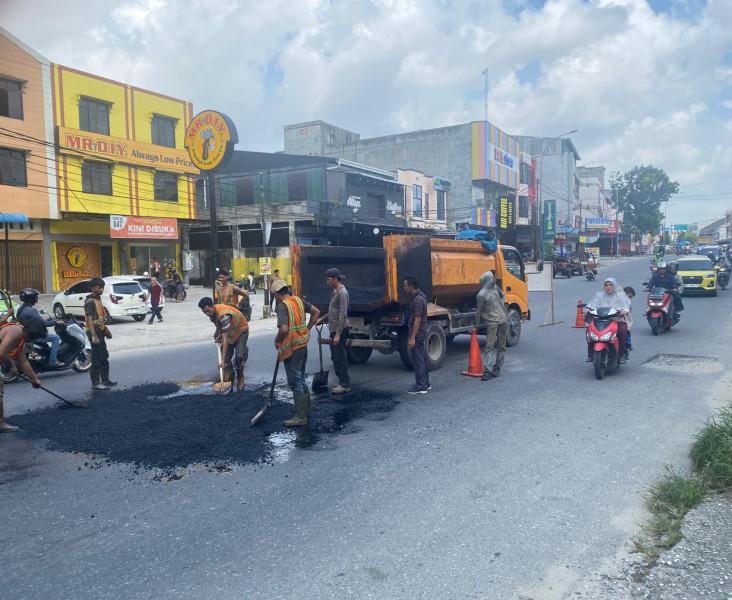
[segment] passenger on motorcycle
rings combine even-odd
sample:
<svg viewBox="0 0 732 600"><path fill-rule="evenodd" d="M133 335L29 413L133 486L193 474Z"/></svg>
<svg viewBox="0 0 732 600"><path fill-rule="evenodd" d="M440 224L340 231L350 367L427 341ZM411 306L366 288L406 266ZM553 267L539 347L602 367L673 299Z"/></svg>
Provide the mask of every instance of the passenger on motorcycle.
<svg viewBox="0 0 732 600"><path fill-rule="evenodd" d="M627 339L627 327L626 316L630 311L630 300L614 278L606 278L603 285L603 290L597 293L594 297L587 305L587 309L596 309L602 307L614 309L620 312L620 316L615 319L618 326L618 331L617 335L619 346L619 360L620 364L625 364L625 359ZM592 362L593 343L588 341L588 355L587 362Z"/></svg>
<svg viewBox="0 0 732 600"><path fill-rule="evenodd" d="M675 261L671 261L668 265L669 272L674 276L675 284L675 289L678 289L678 293L675 297L676 306L676 310L679 312L685 309L682 301L681 294L683 291L684 284L683 283L683 279L678 273L679 264Z"/></svg>
<svg viewBox="0 0 732 600"><path fill-rule="evenodd" d="M597 274L597 270L595 261L594 256L590 254L586 263L586 267L585 268L586 272L591 272L595 275Z"/></svg>
<svg viewBox="0 0 732 600"><path fill-rule="evenodd" d="M19 298L23 303L21 307L16 311L15 318L23 327L27 328L31 321L37 320L41 322L48 328L63 324L65 322L51 318L47 319L42 319L38 311L34 307L38 300L40 293L38 290L31 288L24 288L19 293ZM53 366L64 366L64 363L59 361L57 357L60 344L60 337L56 334L48 331L45 337L35 338L37 342L46 342L50 344L49 364ZM35 358L34 352L30 357Z"/></svg>
<svg viewBox="0 0 732 600"><path fill-rule="evenodd" d="M679 289L676 285L676 279L674 275L668 271L668 267L667 263L662 261L663 262L658 263L658 271L654 273L647 287L644 291L648 292L655 287L660 287L672 291L672 295L674 310L680 318L680 313L684 308L679 295Z"/></svg>

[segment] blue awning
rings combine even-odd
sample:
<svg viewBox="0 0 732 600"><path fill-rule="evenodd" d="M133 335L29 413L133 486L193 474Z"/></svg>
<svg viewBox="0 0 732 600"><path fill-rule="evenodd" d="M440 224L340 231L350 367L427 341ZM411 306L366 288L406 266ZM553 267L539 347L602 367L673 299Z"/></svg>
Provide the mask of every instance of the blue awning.
<svg viewBox="0 0 732 600"><path fill-rule="evenodd" d="M0 223L29 223L28 217L26 215L17 213L0 213Z"/></svg>

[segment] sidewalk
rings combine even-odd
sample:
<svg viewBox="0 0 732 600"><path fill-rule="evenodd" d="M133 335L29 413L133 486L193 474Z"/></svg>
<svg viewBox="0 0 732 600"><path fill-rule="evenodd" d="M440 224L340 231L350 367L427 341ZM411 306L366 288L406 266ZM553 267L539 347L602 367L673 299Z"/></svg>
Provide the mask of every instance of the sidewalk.
<svg viewBox="0 0 732 600"><path fill-rule="evenodd" d="M136 322L130 317L115 319L109 326L114 336L110 346L116 351L138 348L142 345L149 347L169 346L188 343L211 342L213 338L214 328L209 320L198 307L199 300L204 297L212 297L212 289L199 286L189 286L186 300L180 303L167 299L162 312L163 322L155 321L153 325L148 325L147 319L141 322ZM250 330L250 337L268 334L274 338L276 334L276 317L262 318L265 295L258 289L258 293L250 296L252 307L252 318L249 324ZM39 297L37 308L44 311L52 316L52 302L55 295L44 294ZM14 301L19 302L18 297L14 296Z"/></svg>

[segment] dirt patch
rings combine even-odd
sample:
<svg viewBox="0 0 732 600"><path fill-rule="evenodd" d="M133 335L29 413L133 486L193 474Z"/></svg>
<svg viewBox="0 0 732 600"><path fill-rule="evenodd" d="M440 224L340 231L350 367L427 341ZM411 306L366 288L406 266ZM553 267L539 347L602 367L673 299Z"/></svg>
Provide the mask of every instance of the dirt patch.
<svg viewBox="0 0 732 600"><path fill-rule="evenodd" d="M157 469L159 478L169 478L190 465L203 465L222 472L231 464L272 463L282 461L282 438L290 441L290 447L308 448L318 443L324 434L348 432L354 419L390 411L398 402L389 393L373 390L356 390L343 396L313 395L312 415L307 426L293 429L283 427L282 421L291 418L294 412L292 404L275 399L266 415L256 426L250 427L250 421L266 400L268 389L222 396L201 393L178 394L178 385L162 383L145 385L95 396L86 408L53 407L12 417L12 422L22 428L18 435L35 440L45 440L50 450L92 455L97 459L85 465L97 469L102 461L133 464L141 467Z"/></svg>
<svg viewBox="0 0 732 600"><path fill-rule="evenodd" d="M698 356L675 354L657 354L646 361L643 365L648 367L657 368L669 371L680 372L692 374L714 373L721 370L722 366L717 359L712 357Z"/></svg>

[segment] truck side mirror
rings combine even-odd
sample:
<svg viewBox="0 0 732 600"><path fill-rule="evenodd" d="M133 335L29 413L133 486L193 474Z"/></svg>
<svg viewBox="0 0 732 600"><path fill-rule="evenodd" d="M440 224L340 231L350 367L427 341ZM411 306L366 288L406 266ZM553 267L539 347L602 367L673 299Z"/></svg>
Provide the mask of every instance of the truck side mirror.
<svg viewBox="0 0 732 600"><path fill-rule="evenodd" d="M544 267L544 259L542 258L537 262L537 266L536 267L538 272L542 272Z"/></svg>

